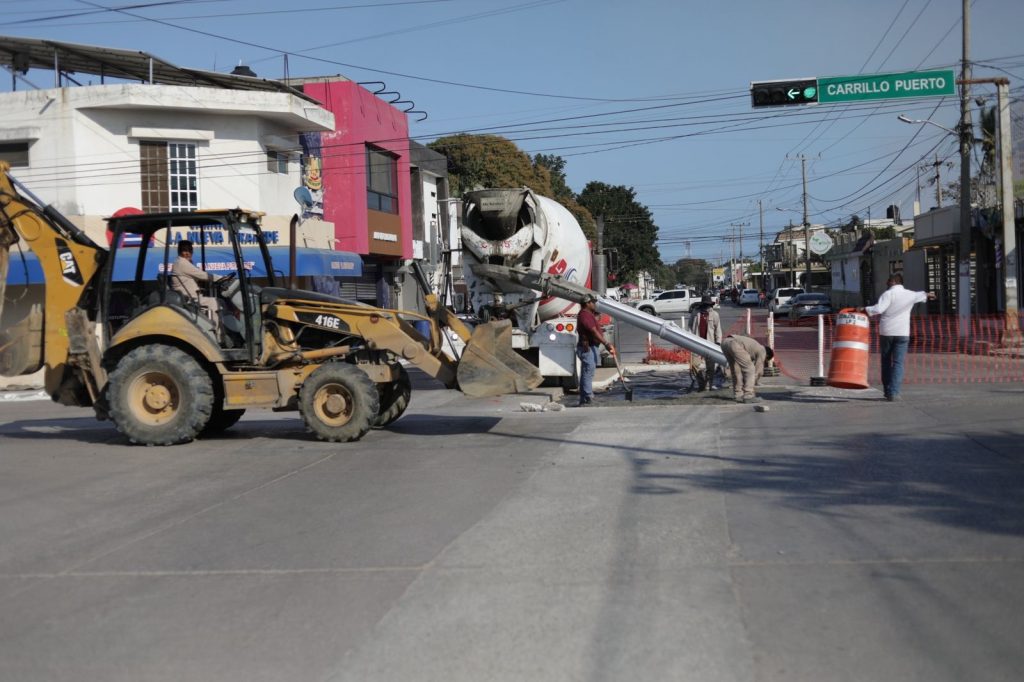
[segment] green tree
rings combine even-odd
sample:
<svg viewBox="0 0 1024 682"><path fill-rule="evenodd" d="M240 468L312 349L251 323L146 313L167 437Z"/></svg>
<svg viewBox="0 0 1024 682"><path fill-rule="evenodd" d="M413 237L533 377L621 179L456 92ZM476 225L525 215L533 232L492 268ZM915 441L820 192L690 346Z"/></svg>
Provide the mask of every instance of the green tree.
<svg viewBox="0 0 1024 682"><path fill-rule="evenodd" d="M548 171L550 179L551 197L561 202L577 199L575 194L568 185L565 172L566 160L556 155L536 154L533 158L533 164L535 168L543 168Z"/></svg>
<svg viewBox="0 0 1024 682"><path fill-rule="evenodd" d="M576 195L568 185L565 172L566 161L561 156L537 154L533 159L534 166L539 173L547 172L550 179L551 192L550 197L555 199L570 211L580 225L588 239L592 241L596 240L596 225L593 217L587 209L578 203Z"/></svg>
<svg viewBox="0 0 1024 682"><path fill-rule="evenodd" d="M618 251L617 269L609 274L616 282L623 283L632 280L641 271L648 271L657 276L658 267L662 265L656 245L658 229L648 208L636 200L636 193L631 187L613 186L597 181L589 182L578 197L579 203L595 216L604 215L604 247Z"/></svg>
<svg viewBox="0 0 1024 682"><path fill-rule="evenodd" d="M502 137L493 135L472 135L463 133L440 138L428 144L429 148L445 155L448 161L449 181L455 196L474 189L484 188L529 187L541 195L551 197L552 193L550 173L546 167L533 164L529 156L510 141Z"/></svg>
<svg viewBox="0 0 1024 682"><path fill-rule="evenodd" d="M673 265L676 275L675 283L679 283L695 287L701 290L705 289L708 284L712 267L711 263L703 259L684 258L679 260Z"/></svg>
<svg viewBox="0 0 1024 682"><path fill-rule="evenodd" d="M541 195L558 201L574 216L589 239L594 240L596 233L594 221L589 211L578 203L574 194L566 183L565 160L555 155L538 155L532 160L512 142L500 136L486 135L457 134L440 138L428 144L430 148L447 156L449 179L454 197L478 188L528 187Z"/></svg>

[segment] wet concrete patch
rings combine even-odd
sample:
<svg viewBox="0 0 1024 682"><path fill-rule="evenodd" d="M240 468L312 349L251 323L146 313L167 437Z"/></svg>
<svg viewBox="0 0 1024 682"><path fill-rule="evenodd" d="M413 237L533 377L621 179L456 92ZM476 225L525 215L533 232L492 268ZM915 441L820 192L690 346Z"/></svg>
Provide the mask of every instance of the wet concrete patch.
<svg viewBox="0 0 1024 682"><path fill-rule="evenodd" d="M632 388L633 400L628 402L622 384L617 380L604 391L595 393L593 407L675 405L695 405L728 406L736 405L731 384L727 382L716 390L698 392L695 386L691 386L689 371L675 371L673 372L654 372L634 374L627 377L627 387ZM792 388L780 386L763 386L758 388L758 395L764 398L766 403L788 400L793 397ZM578 402L578 395L565 395L560 401L568 407L574 407Z"/></svg>

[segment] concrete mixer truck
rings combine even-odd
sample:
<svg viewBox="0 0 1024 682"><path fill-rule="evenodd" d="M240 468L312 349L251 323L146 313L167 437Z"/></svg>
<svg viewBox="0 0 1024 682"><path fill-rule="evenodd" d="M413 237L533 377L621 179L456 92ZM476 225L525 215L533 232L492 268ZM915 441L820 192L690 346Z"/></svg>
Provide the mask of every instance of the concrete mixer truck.
<svg viewBox="0 0 1024 682"><path fill-rule="evenodd" d="M470 306L483 322L504 319L513 321L512 340L513 348L539 369L546 379L557 381L567 390L576 390L579 378L578 362L575 353L577 341L576 320L579 304L562 298L539 294L532 289L506 281L496 281L476 275L473 266L481 264L523 268L555 276L568 283L589 287L592 259L588 240L573 215L556 201L539 195L527 188L512 189L485 189L464 194L461 231L463 269Z"/></svg>

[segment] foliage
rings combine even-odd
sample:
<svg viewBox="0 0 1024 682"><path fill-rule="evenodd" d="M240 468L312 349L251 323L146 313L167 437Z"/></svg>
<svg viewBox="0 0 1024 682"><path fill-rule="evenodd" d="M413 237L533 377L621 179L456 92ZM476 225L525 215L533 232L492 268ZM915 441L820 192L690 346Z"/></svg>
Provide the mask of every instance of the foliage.
<svg viewBox="0 0 1024 682"><path fill-rule="evenodd" d="M512 142L500 136L462 133L439 138L427 146L447 157L449 181L454 197L477 188L529 187L539 194L557 200L576 218L588 239L596 243L596 228L594 216L600 213L604 215L605 226L603 247L616 255L616 269L609 271L609 280L617 282L629 282L641 271L650 271L661 285L672 286L679 280L676 270L662 265L656 246L657 232L649 209L636 201L635 190L622 186L612 186L599 182L590 182L578 197L567 184L565 158L550 154L537 154L532 159Z"/></svg>
<svg viewBox="0 0 1024 682"><path fill-rule="evenodd" d="M543 168L547 170L550 179L551 197L561 202L568 200L575 200L575 193L568 187L565 171L566 161L562 157L555 155L536 154L533 158L533 164L535 168Z"/></svg>
<svg viewBox="0 0 1024 682"><path fill-rule="evenodd" d="M448 161L449 182L454 196L479 188L501 188L526 186L545 196L552 196L551 179L550 173L546 167L534 165L528 155L520 150L513 142L499 136L483 135L457 134L440 138L428 144L429 148L445 155Z"/></svg>
<svg viewBox="0 0 1024 682"><path fill-rule="evenodd" d="M712 267L711 263L703 259L685 258L677 261L672 267L676 274L675 282L702 289L706 288L709 280Z"/></svg>
<svg viewBox="0 0 1024 682"><path fill-rule="evenodd" d="M633 280L639 272L647 270L657 277L660 258L656 245L658 230L649 209L637 201L635 190L624 186L613 186L597 181L590 181L578 196L578 202L595 216L604 215L604 245L606 249L616 249L618 254L617 267L614 273L614 280L621 282Z"/></svg>
<svg viewBox="0 0 1024 682"><path fill-rule="evenodd" d="M574 216L588 238L592 242L596 240L596 225L593 217L587 209L578 203L575 194L568 185L565 172L566 161L561 156L538 154L533 157L533 163L538 173L547 172L550 179L551 192L550 196L567 208Z"/></svg>

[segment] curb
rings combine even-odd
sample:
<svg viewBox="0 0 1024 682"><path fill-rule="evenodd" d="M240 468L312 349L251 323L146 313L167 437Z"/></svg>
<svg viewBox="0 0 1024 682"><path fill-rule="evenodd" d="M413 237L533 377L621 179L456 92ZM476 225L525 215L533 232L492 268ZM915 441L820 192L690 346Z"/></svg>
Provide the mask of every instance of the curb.
<svg viewBox="0 0 1024 682"><path fill-rule="evenodd" d="M49 400L49 396L43 389L37 390L22 390L4 391L0 392L0 403L30 401Z"/></svg>

